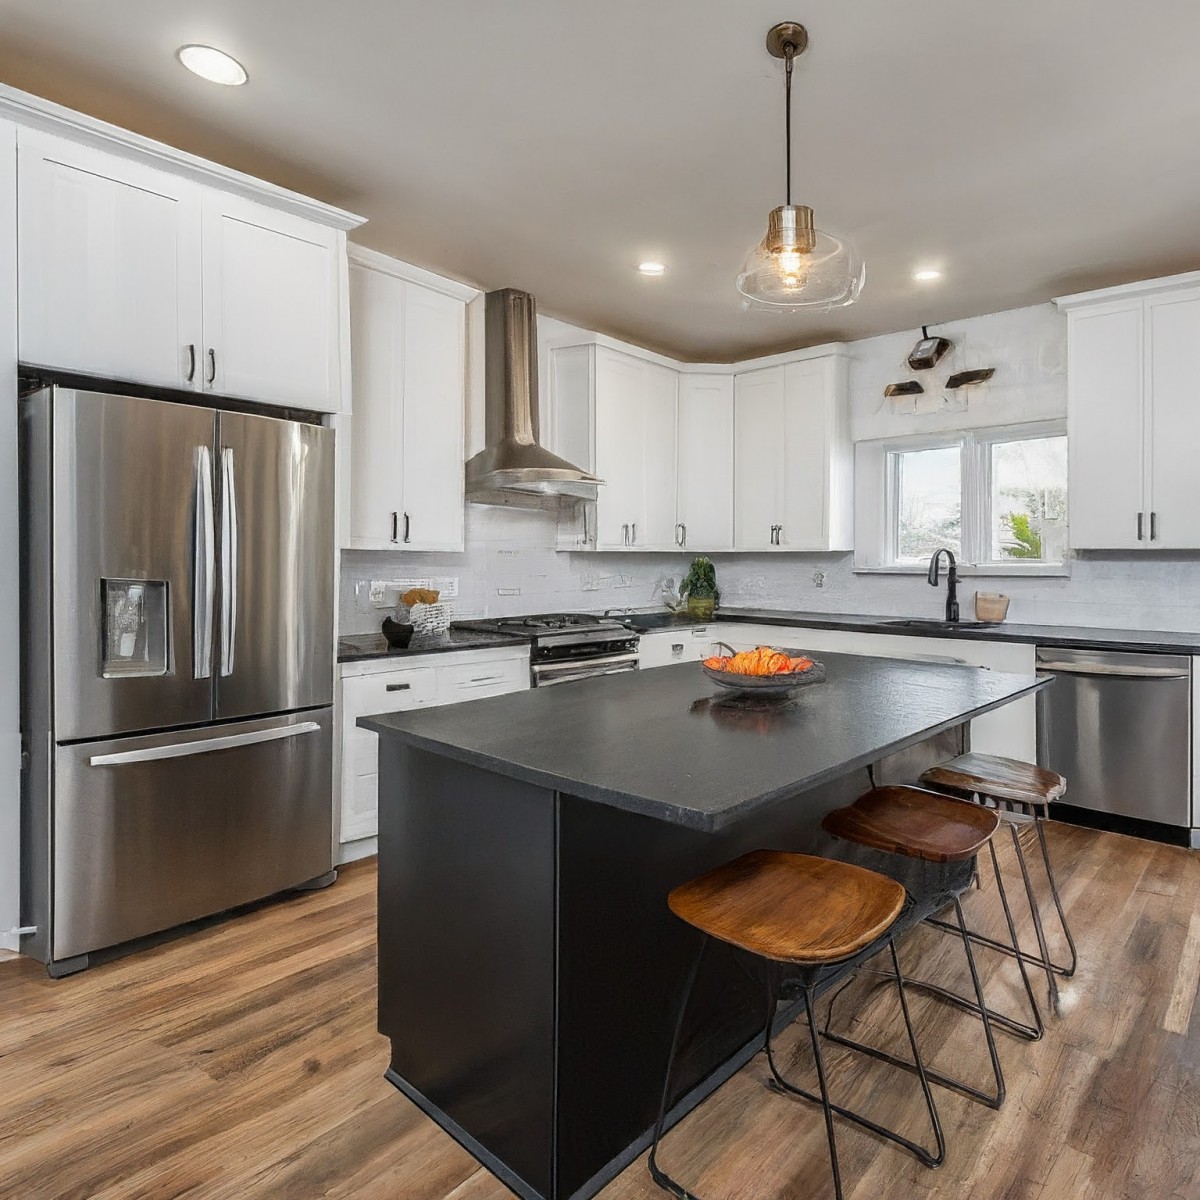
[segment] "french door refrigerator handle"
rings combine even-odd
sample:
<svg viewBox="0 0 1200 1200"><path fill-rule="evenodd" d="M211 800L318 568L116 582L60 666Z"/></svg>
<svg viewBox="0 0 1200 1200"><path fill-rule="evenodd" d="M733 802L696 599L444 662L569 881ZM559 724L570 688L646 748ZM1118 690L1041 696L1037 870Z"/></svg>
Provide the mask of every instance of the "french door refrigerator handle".
<svg viewBox="0 0 1200 1200"><path fill-rule="evenodd" d="M229 676L234 672L235 644L238 602L237 589L238 539L238 521L233 448L225 447L222 451L223 502L222 507L223 532L222 549L222 641L221 676Z"/></svg>
<svg viewBox="0 0 1200 1200"><path fill-rule="evenodd" d="M210 677L212 660L215 576L215 523L211 453L208 446L200 446L197 451L194 546L193 649L194 679L206 679Z"/></svg>
<svg viewBox="0 0 1200 1200"><path fill-rule="evenodd" d="M317 722L308 721L291 725L188 742L170 743L160 746L91 756L88 764L93 767L114 766L192 756L227 749L232 749L295 737L320 731L321 726Z"/></svg>

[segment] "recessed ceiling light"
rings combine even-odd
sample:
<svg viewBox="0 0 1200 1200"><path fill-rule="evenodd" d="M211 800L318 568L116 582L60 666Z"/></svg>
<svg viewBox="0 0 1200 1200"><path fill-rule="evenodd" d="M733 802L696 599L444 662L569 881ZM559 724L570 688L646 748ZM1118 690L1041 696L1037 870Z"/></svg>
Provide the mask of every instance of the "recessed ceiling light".
<svg viewBox="0 0 1200 1200"><path fill-rule="evenodd" d="M665 273L666 267L664 263L657 261L649 260L640 263L637 268L641 273L651 276L660 276Z"/></svg>
<svg viewBox="0 0 1200 1200"><path fill-rule="evenodd" d="M912 278L917 281L922 282L928 282L935 281L941 278L942 274L940 270L932 268L920 269L914 272Z"/></svg>
<svg viewBox="0 0 1200 1200"><path fill-rule="evenodd" d="M248 78L247 72L240 62L229 55L213 47L195 44L182 46L177 52L178 59L188 70L210 82L230 86L238 86L246 83Z"/></svg>

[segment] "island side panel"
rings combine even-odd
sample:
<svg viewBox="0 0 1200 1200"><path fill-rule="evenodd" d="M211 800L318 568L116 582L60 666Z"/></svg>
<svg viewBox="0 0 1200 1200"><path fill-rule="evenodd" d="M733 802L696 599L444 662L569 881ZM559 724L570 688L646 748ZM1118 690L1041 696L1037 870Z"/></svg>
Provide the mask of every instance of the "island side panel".
<svg viewBox="0 0 1200 1200"><path fill-rule="evenodd" d="M529 1198L553 1196L555 872L555 793L407 746L387 735L380 738L379 809L379 1030L391 1040L390 1078L474 1153L519 1192Z"/></svg>

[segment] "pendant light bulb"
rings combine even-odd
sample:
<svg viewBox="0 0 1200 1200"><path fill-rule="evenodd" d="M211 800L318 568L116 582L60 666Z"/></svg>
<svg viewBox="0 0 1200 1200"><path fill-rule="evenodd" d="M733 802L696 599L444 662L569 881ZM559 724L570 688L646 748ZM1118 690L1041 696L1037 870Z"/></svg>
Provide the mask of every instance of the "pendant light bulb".
<svg viewBox="0 0 1200 1200"><path fill-rule="evenodd" d="M826 311L855 302L865 282L865 268L850 240L815 229L811 207L791 204L791 81L794 58L807 47L807 34L803 27L791 22L773 27L766 41L771 55L785 59L785 121L786 203L770 212L766 236L749 252L736 282L744 307L783 312Z"/></svg>

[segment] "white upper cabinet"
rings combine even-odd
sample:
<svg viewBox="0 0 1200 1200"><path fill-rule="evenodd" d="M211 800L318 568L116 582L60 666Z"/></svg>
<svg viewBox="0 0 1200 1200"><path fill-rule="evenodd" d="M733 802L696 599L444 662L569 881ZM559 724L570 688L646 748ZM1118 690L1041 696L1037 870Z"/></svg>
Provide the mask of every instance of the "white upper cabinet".
<svg viewBox="0 0 1200 1200"><path fill-rule="evenodd" d="M464 546L464 522L465 302L412 284L405 284L403 385L404 401L403 450L404 519L402 532L410 548L462 550Z"/></svg>
<svg viewBox="0 0 1200 1200"><path fill-rule="evenodd" d="M735 545L743 550L774 549L777 529L784 510L783 432L785 405L784 367L778 366L738 374L735 379L734 494Z"/></svg>
<svg viewBox="0 0 1200 1200"><path fill-rule="evenodd" d="M742 550L834 551L852 549L853 454L850 439L845 360L841 354L824 354L802 360L740 373L734 379L734 497L735 549Z"/></svg>
<svg viewBox="0 0 1200 1200"><path fill-rule="evenodd" d="M1153 547L1165 549L1200 549L1200 489L1197 478L1197 449L1200 445L1200 288L1185 293L1148 300L1146 310L1147 366L1147 392L1150 398L1148 432L1148 506L1151 514Z"/></svg>
<svg viewBox="0 0 1200 1200"><path fill-rule="evenodd" d="M38 131L20 130L18 151L19 321L20 357L27 364L172 387L190 387L199 379L202 344L200 218L202 187L197 183Z"/></svg>
<svg viewBox="0 0 1200 1200"><path fill-rule="evenodd" d="M604 482L597 501L596 544L599 549L672 549L676 542L676 416L679 374L670 368L601 346L595 351L595 471Z"/></svg>
<svg viewBox="0 0 1200 1200"><path fill-rule="evenodd" d="M220 394L315 409L336 408L340 385L339 232L237 196L205 188L203 203L204 388Z"/></svg>
<svg viewBox="0 0 1200 1200"><path fill-rule="evenodd" d="M1191 275L1061 299L1057 303L1068 312L1068 419L1071 546L1078 549L1200 549L1200 507L1196 502L1195 447L1200 441L1200 275Z"/></svg>
<svg viewBox="0 0 1200 1200"><path fill-rule="evenodd" d="M734 543L733 518L734 440L734 382L732 376L689 374L680 378L677 444L678 451L677 542L681 548L703 552L730 550Z"/></svg>
<svg viewBox="0 0 1200 1200"><path fill-rule="evenodd" d="M1070 506L1069 537L1075 548L1136 548L1145 534L1143 432L1143 305L1138 301L1131 304L1074 313L1069 317L1068 383L1069 401L1068 437Z"/></svg>
<svg viewBox="0 0 1200 1200"><path fill-rule="evenodd" d="M242 194L263 185L189 158L177 174L87 143L24 127L18 129L19 332L21 360L30 365L321 411L341 410L344 323L345 227L355 220L282 192L278 209ZM329 224L287 210L289 206L330 213ZM196 177L231 178L230 190L202 182Z"/></svg>
<svg viewBox="0 0 1200 1200"><path fill-rule="evenodd" d="M449 283L463 298L414 283L391 271L354 262L350 269L353 393L350 445L349 548L462 551L464 547L464 423L465 405L466 289ZM394 261L371 256L380 265Z"/></svg>

